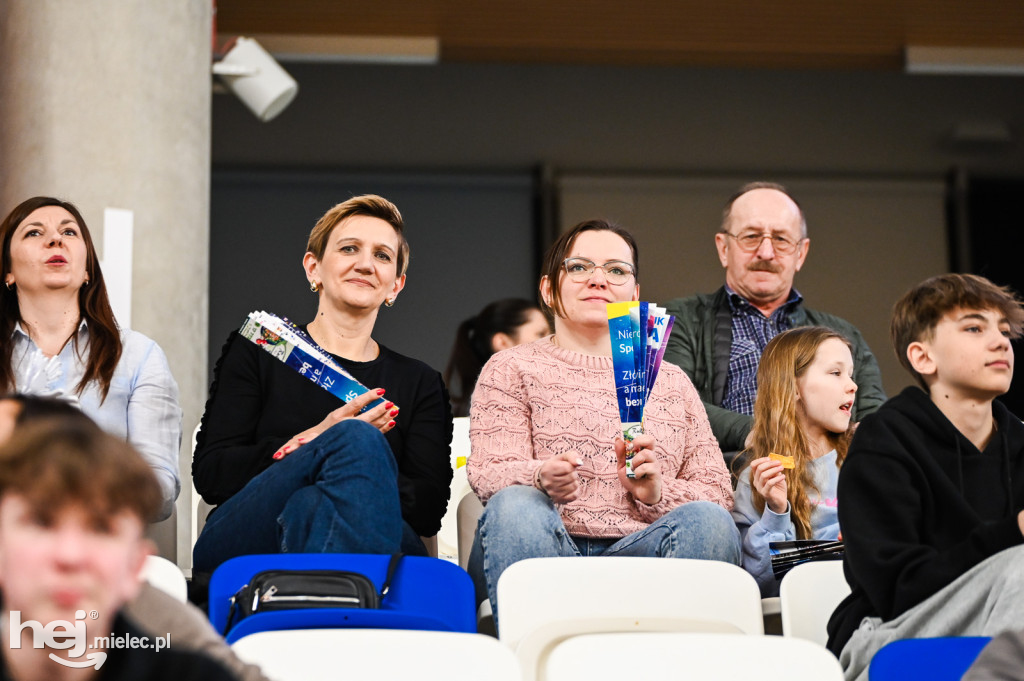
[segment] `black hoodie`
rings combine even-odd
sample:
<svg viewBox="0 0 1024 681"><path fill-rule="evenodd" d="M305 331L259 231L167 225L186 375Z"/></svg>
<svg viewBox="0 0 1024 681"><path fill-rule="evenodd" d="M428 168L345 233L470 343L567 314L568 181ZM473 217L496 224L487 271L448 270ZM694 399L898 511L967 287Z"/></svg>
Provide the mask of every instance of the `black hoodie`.
<svg viewBox="0 0 1024 681"><path fill-rule="evenodd" d="M828 625L829 647L837 656L865 617L872 616L887 622L932 596L974 566L998 552L1024 542L1016 517L1024 505L1024 424L997 402L992 405L997 428L983 453L964 437L921 389L909 387L859 424L838 481L838 514L845 547L844 572L853 592L835 610Z"/></svg>

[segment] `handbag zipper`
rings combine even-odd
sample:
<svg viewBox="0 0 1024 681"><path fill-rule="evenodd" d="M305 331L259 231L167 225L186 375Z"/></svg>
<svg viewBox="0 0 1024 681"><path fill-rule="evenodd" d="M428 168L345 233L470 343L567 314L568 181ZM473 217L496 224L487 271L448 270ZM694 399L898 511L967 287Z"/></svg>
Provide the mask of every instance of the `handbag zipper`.
<svg viewBox="0 0 1024 681"><path fill-rule="evenodd" d="M253 611L257 609L256 603L266 603L292 601L307 602L326 602L349 603L360 603L359 597L345 596L322 596L302 595L280 596L275 595L278 591L277 587L272 585L262 594L257 593L255 596Z"/></svg>

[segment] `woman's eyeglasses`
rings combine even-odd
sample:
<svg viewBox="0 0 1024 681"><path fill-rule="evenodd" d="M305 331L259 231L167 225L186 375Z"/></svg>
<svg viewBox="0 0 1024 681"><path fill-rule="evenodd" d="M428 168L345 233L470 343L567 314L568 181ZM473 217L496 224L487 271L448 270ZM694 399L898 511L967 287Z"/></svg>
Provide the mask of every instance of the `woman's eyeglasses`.
<svg viewBox="0 0 1024 681"><path fill-rule="evenodd" d="M608 283L614 285L621 285L627 283L631 277L635 277L635 268L628 263L620 261L608 261L602 265L598 265L589 259L576 257L567 259L562 263L567 275L573 282L582 283L588 281L596 269L601 269Z"/></svg>

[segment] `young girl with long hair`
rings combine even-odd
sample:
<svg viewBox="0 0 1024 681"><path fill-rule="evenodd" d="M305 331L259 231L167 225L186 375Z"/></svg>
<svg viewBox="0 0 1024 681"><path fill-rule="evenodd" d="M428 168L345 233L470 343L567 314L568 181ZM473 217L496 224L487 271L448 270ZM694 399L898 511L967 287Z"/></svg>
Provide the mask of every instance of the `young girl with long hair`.
<svg viewBox="0 0 1024 681"><path fill-rule="evenodd" d="M742 537L743 566L756 578L764 598L778 595L779 585L772 572L768 543L801 539L837 539L839 532L836 499L837 477L852 435L851 414L857 387L852 378L854 370L850 342L841 335L826 327L801 327L779 334L765 348L758 369L758 390L754 408L754 421L747 448L750 464L740 474L732 513ZM768 455L772 454L791 458L792 467Z"/></svg>

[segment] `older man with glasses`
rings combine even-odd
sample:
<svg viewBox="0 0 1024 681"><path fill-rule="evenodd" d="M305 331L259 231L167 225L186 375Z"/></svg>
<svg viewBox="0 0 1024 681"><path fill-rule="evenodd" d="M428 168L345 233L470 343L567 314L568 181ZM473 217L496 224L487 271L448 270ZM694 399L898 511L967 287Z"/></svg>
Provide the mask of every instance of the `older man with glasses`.
<svg viewBox="0 0 1024 681"><path fill-rule="evenodd" d="M689 375L701 395L713 431L728 460L731 452L743 449L751 426L754 399L757 388L757 370L762 350L775 335L790 328L809 325L829 326L851 341L854 351L855 381L858 386L854 416L857 420L876 410L885 399L878 363L858 330L844 319L804 307L802 295L793 287L794 276L803 266L810 246L802 208L780 184L758 182L746 185L726 203L721 230L714 236L719 257L726 272L726 285L712 294L676 299L667 303L668 312L677 316L664 358L680 367Z"/></svg>

